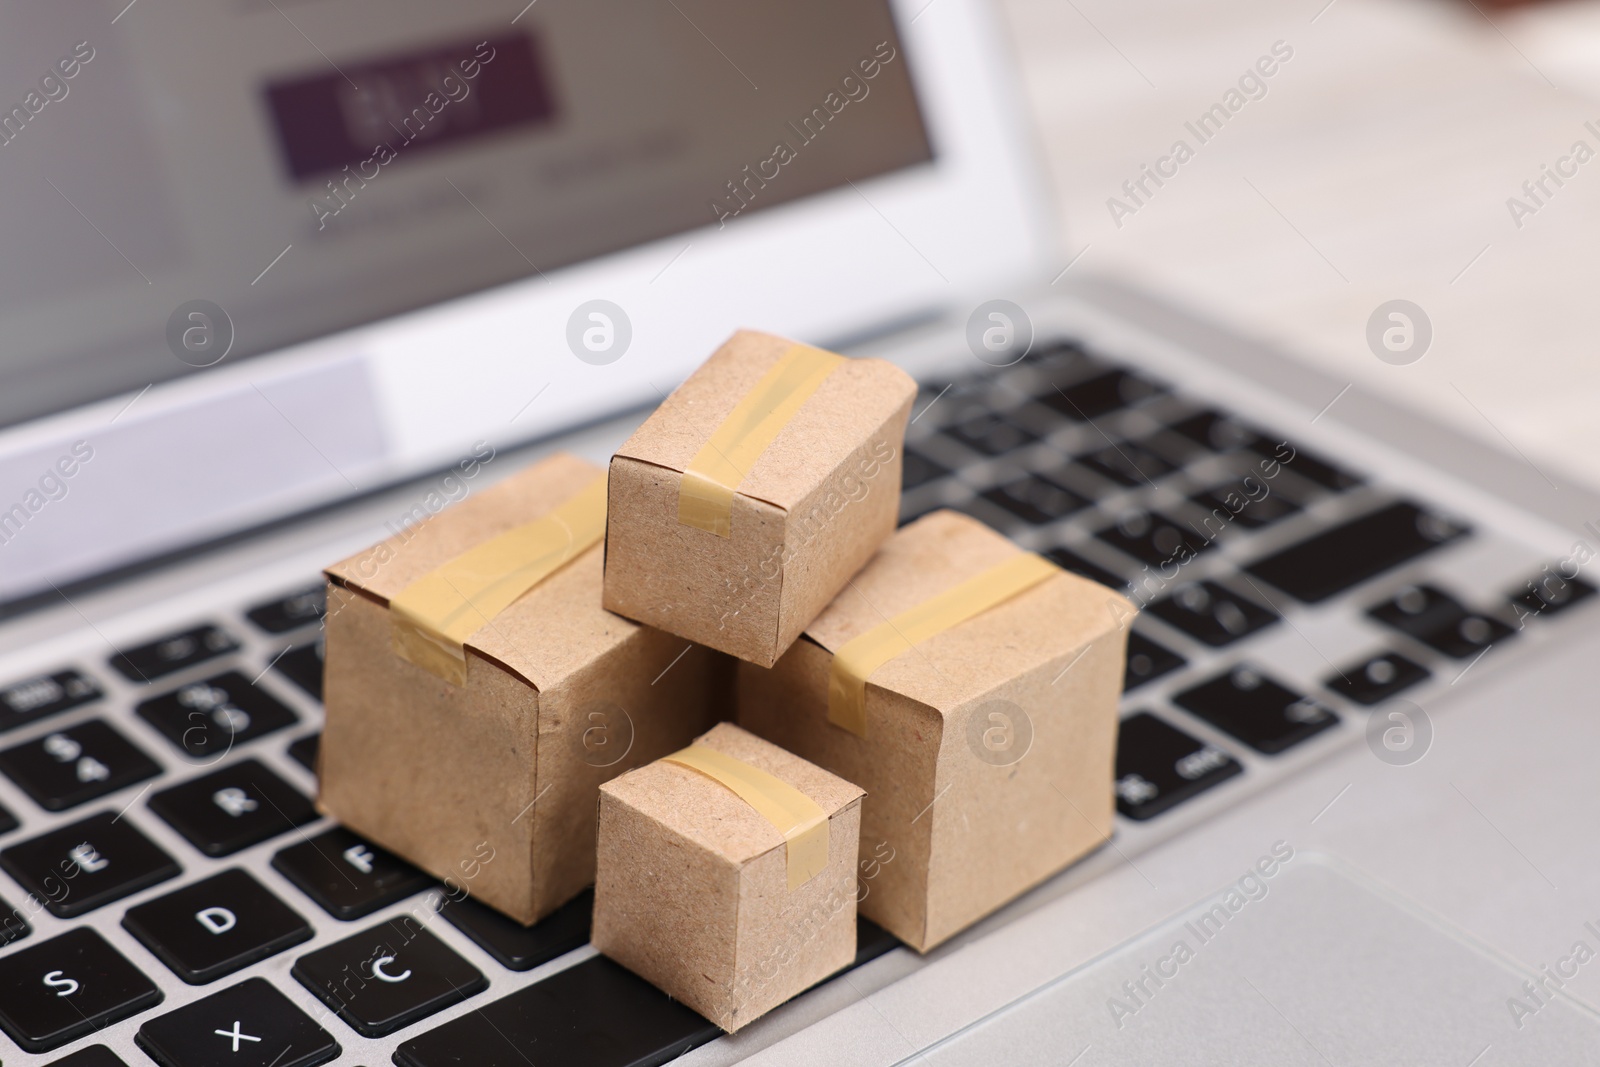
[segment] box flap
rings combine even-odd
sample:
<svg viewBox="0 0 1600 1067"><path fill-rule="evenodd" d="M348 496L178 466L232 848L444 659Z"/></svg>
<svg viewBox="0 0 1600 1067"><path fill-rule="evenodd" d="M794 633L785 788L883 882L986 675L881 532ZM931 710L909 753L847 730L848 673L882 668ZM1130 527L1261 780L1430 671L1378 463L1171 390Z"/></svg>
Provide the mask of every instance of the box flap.
<svg viewBox="0 0 1600 1067"><path fill-rule="evenodd" d="M328 578L385 605L411 582L475 546L514 527L542 517L604 473L603 469L570 454L558 453L325 570ZM603 545L596 545L548 577L465 642L468 648L494 661L538 688L545 689L635 632L638 626L601 608Z"/></svg>
<svg viewBox="0 0 1600 1067"><path fill-rule="evenodd" d="M919 645L879 668L871 677L869 688L889 688L946 713L1013 677L1096 641L1134 618L1134 608L1121 594L1064 570L1019 595ZM830 605L807 628L804 636L830 652L887 620L1023 551L1009 540L977 520L954 511L940 509L898 530Z"/></svg>
<svg viewBox="0 0 1600 1067"><path fill-rule="evenodd" d="M912 379L896 366L878 359L846 359L818 388L773 441L739 485L739 494L789 510L818 488L850 454L912 400L917 389ZM795 342L773 335L745 330L736 333L680 385L618 450L619 455L681 473L736 406Z"/></svg>

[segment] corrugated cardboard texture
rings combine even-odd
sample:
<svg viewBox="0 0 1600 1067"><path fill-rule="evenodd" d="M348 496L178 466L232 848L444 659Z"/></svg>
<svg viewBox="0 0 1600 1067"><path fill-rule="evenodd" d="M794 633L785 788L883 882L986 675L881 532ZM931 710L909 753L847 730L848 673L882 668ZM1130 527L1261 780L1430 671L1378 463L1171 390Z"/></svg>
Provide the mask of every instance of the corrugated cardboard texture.
<svg viewBox="0 0 1600 1067"><path fill-rule="evenodd" d="M564 455L551 458L440 514L423 525L330 568L319 807L346 825L525 924L548 914L593 881L595 806L599 783L680 748L721 717L731 680L729 660L707 649L685 650L686 642L601 609L602 553L598 545L546 579L469 640L467 685L456 687L392 653L387 600L409 581L491 536L544 514L602 472L594 466Z"/></svg>
<svg viewBox="0 0 1600 1067"><path fill-rule="evenodd" d="M678 493L682 470L744 395L789 348L791 341L743 330L724 345L659 407L612 458L609 487L605 605L611 610L755 663L769 667L894 529L899 506L902 440L916 386L902 370L879 360L845 360L801 407L742 481L733 503L730 539L678 523Z"/></svg>
<svg viewBox="0 0 1600 1067"><path fill-rule="evenodd" d="M861 789L728 723L713 728L699 742L749 763L795 786L829 813L829 860L826 870L791 892L788 888L786 848L780 832L729 789L697 771L672 763L656 762L601 786L598 840L598 876L591 938L595 947L731 1032L850 963L855 953L855 868L860 827Z"/></svg>
<svg viewBox="0 0 1600 1067"><path fill-rule="evenodd" d="M859 737L827 721L828 679L833 650L867 630L1021 551L1007 540L968 516L941 510L899 530L771 671L740 663L736 703L740 725L866 788L861 843L863 894L860 912L923 952L996 909L1102 843L1111 833L1117 705L1123 679L1126 633L1119 623L1134 614L1124 597L1065 571L878 668L867 686L867 736ZM988 718L995 700L1020 706L1034 732L1031 748L1015 763L1000 766L981 757L972 738L1006 723Z"/></svg>

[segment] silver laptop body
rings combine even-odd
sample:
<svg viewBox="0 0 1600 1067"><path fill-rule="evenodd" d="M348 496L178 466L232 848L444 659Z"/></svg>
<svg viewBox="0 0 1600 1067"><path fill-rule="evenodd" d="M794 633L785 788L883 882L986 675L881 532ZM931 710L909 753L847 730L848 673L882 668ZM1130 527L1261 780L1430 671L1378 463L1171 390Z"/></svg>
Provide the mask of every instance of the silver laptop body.
<svg viewBox="0 0 1600 1067"><path fill-rule="evenodd" d="M153 1040L163 1021L237 987L288 1003L338 1047L285 1043L282 1063L598 1063L1543 1063L1593 1060L1600 989L1600 868L1584 846L1600 806L1590 765L1600 748L1588 562L1600 548L1600 496L1121 284L1090 278L1055 246L995 14L979 0L898 3L589 5L166 4L146 1L0 15L0 68L16 107L0 117L0 273L0 603L0 826L0 1026L6 1063L100 1062L245 1063L275 1038L241 1018L196 1028L191 1050ZM943 505L969 511L1065 566L1121 586L1140 604L1123 713L1116 834L1097 852L925 957L877 940L858 964L732 1037L585 999L574 976L598 965L579 925L528 949L424 880L341 911L293 865L337 828L311 817L249 844L210 840L195 826L193 784L251 762L299 797L313 796L319 569L560 447L600 461L724 335L743 324L900 362L924 384L908 437L904 519ZM396 921L416 923L483 981L459 998L370 1037L301 979L310 955ZM215 977L183 977L145 907L235 870L301 918L310 935ZM171 862L89 901L98 856L88 833L136 834ZM577 1012L561 1040L507 1054L493 1036L534 1010L537 989ZM91 1003L82 929L155 990ZM44 1019L83 996L82 1024ZM359 842L329 862L371 865Z"/></svg>

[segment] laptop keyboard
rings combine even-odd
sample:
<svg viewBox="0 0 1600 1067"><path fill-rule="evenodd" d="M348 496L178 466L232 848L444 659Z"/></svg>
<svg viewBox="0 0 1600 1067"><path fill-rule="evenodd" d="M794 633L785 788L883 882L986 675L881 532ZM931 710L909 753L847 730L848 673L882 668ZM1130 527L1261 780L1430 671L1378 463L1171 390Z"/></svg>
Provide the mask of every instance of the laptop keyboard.
<svg viewBox="0 0 1600 1067"><path fill-rule="evenodd" d="M526 929L317 814L311 799L320 714L322 588L308 585L147 636L97 663L41 663L38 675L0 687L0 733L17 731L0 753L0 773L32 807L0 813L0 868L12 882L0 919L0 1028L31 1062L101 1067L125 1062L90 1034L171 1067L221 1063L284 1067L387 1058L399 1065L660 1064L718 1036L716 1027L588 949L590 893ZM907 434L902 521L948 506L982 519L1068 570L1123 590L1143 610L1131 623L1115 790L1124 833L1212 809L1342 734L1341 725L1389 699L1453 677L1534 619L1557 617L1595 593L1587 582L1555 576L1530 555L1524 583L1490 604L1462 596L1430 563L1482 537L1472 524L1134 370L1060 343L1009 369L925 389ZM1308 675L1285 675L1264 644L1312 611L1341 612L1371 633L1370 646ZM897 944L879 928L862 921L857 966Z"/></svg>
<svg viewBox="0 0 1600 1067"><path fill-rule="evenodd" d="M1250 772L1241 750L1276 760L1333 732L1345 717L1437 680L1444 663L1462 664L1517 635L1525 619L1551 617L1595 592L1587 582L1539 570L1544 561L1529 557L1523 587L1508 589L1500 602L1471 606L1426 580L1397 585L1390 576L1424 567L1437 552L1474 540L1471 524L1380 486L1364 475L1132 369L1117 366L1070 343L1036 353L1012 370L925 389L907 434L904 522L939 507L954 507L988 522L1064 568L1127 593L1142 610L1130 633L1116 776L1118 812L1137 823L1152 820ZM1317 687L1296 688L1249 661L1250 649L1305 609L1339 610L1345 606L1394 638L1327 672Z"/></svg>

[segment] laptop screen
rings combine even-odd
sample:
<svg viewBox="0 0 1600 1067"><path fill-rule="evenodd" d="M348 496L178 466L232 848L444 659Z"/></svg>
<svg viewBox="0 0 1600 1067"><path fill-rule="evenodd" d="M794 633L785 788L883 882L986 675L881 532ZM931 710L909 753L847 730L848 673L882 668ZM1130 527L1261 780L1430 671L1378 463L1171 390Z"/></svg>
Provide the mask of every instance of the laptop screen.
<svg viewBox="0 0 1600 1067"><path fill-rule="evenodd" d="M222 358L237 359L705 225L733 226L753 212L933 158L887 0L664 0L535 0L529 3L415 0L113 0L13 6L0 33L0 247L0 426L174 378Z"/></svg>

